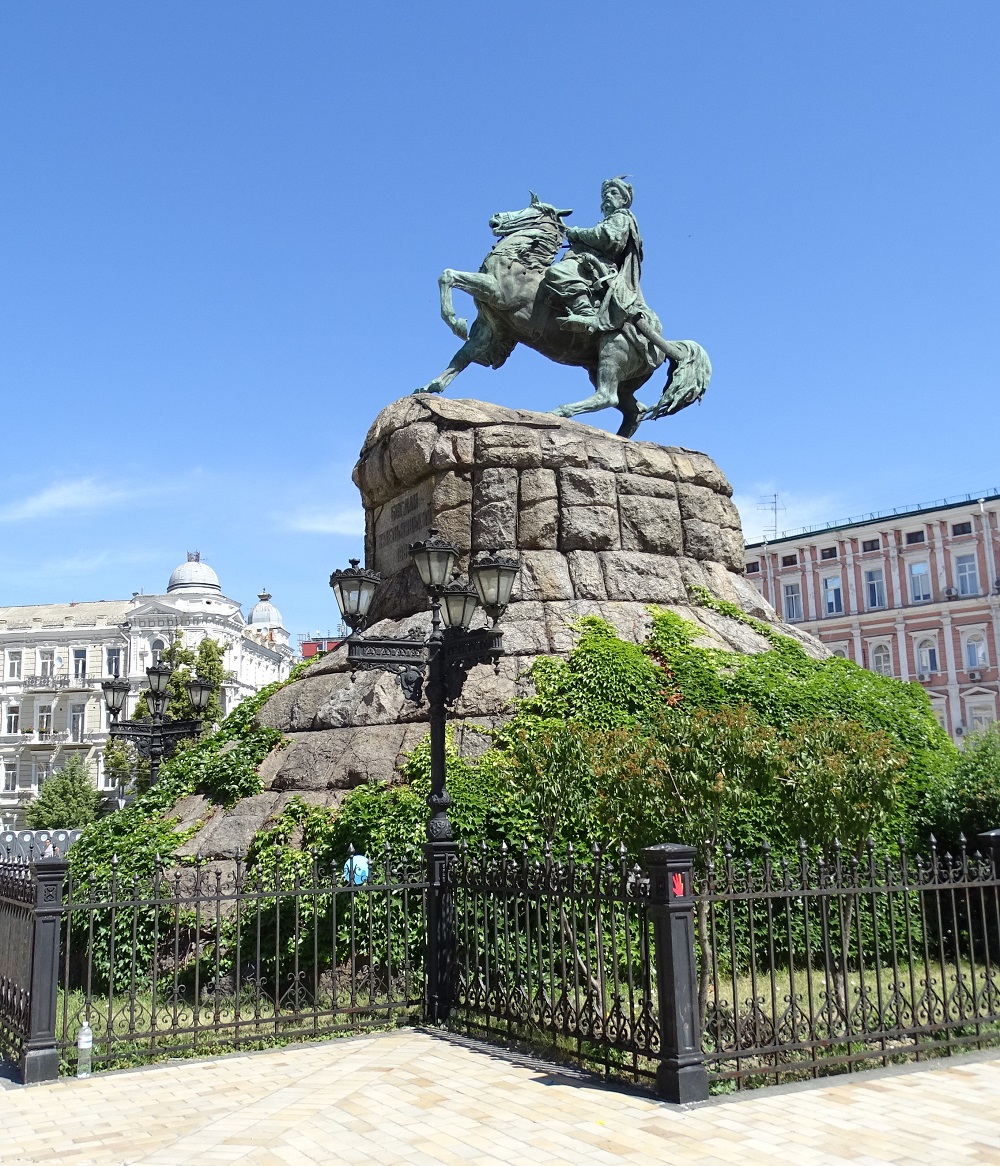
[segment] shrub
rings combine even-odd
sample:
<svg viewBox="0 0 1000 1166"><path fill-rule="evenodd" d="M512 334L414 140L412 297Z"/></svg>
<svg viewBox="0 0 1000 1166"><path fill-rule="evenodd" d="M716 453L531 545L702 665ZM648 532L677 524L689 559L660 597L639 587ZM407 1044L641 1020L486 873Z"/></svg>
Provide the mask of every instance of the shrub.
<svg viewBox="0 0 1000 1166"><path fill-rule="evenodd" d="M29 829L72 829L85 827L95 821L100 811L102 797L94 785L93 779L85 762L80 757L71 757L64 766L45 780L37 797L28 807L25 813L26 823Z"/></svg>

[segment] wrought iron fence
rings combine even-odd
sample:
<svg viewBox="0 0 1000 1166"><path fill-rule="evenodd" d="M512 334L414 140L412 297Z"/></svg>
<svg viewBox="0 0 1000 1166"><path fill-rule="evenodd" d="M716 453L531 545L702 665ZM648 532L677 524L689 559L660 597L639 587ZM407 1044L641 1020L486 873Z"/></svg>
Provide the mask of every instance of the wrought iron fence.
<svg viewBox="0 0 1000 1166"><path fill-rule="evenodd" d="M71 1070L78 1032L85 1019L94 1033L94 1068L119 1066L162 1057L253 1047L395 1024L418 1010L423 1000L424 899L428 884L421 870L387 852L367 858L365 883L346 882L340 870L279 850L272 862L248 867L243 861L209 862L169 870L159 867L149 881L112 877L108 885L69 880L65 894L59 974L58 1049Z"/></svg>
<svg viewBox="0 0 1000 1166"><path fill-rule="evenodd" d="M122 1066L164 1057L250 1048L429 1017L491 1039L531 1046L619 1077L651 1082L670 1101L694 1101L720 1090L820 1075L1000 1044L1000 877L995 854L880 855L872 846L848 856L835 843L827 854L745 858L670 844L646 849L639 868L618 851L565 858L434 842L416 865L387 853L367 857L368 880L360 884L298 851L277 852L265 862L203 862L156 871L150 879L71 880L63 860L0 863L0 1051L19 1062L26 1082L74 1071L77 1036L85 1020L93 1031L95 1068Z"/></svg>
<svg viewBox="0 0 1000 1166"><path fill-rule="evenodd" d="M463 845L447 873L455 907L455 1022L471 1032L513 1043L544 1044L559 1057L575 1060L611 1073L639 1079L654 1076L660 1044L647 877L620 852L605 854L597 847L580 861L570 852L567 861L556 861L548 850L542 861L529 860L527 847L514 854L506 847L471 851Z"/></svg>
<svg viewBox="0 0 1000 1166"><path fill-rule="evenodd" d="M885 857L870 845L858 854L847 854L835 843L826 857L809 856L802 847L795 859L775 858L766 850L754 859L738 859L729 848L707 856L696 893L699 940L699 1001L705 1061L711 1078L738 1087L871 1067L1000 1043L1000 880L992 857L968 853L963 842L960 853L909 858L904 849Z"/></svg>

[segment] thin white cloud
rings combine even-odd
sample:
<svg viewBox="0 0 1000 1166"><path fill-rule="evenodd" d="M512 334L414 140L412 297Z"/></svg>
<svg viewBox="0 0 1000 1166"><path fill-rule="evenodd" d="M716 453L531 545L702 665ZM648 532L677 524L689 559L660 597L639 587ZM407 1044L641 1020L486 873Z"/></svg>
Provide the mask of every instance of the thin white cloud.
<svg viewBox="0 0 1000 1166"><path fill-rule="evenodd" d="M733 501L741 514L745 540L749 543L758 542L765 538L774 539L777 524L777 536L803 528L816 529L843 516L846 512L843 500L834 494L804 495L778 489L771 483L761 483L748 493L734 494ZM777 515L772 505L777 493Z"/></svg>
<svg viewBox="0 0 1000 1166"><path fill-rule="evenodd" d="M284 524L287 529L299 532L354 536L363 535L365 531L364 511L358 507L331 510L315 509L304 510L287 517Z"/></svg>
<svg viewBox="0 0 1000 1166"><path fill-rule="evenodd" d="M90 477L57 482L32 495L12 502L0 508L0 522L11 523L50 517L61 513L100 510L135 497L136 492L104 484L96 478Z"/></svg>
<svg viewBox="0 0 1000 1166"><path fill-rule="evenodd" d="M111 568L117 569L123 566L142 565L163 560L162 553L151 551L133 551L109 550L90 554L82 553L35 561L12 561L9 557L0 561L0 581L8 585L37 584L40 577L49 582L56 579L73 578L95 574Z"/></svg>

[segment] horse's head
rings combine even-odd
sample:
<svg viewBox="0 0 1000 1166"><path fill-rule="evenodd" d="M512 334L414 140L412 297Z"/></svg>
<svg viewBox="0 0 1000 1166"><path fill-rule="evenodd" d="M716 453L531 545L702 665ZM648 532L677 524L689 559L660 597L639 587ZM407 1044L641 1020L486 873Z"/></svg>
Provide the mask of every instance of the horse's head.
<svg viewBox="0 0 1000 1166"><path fill-rule="evenodd" d="M555 227L561 239L564 230L562 219L573 213L571 209L560 210L553 205L540 201L535 192L530 192L531 200L530 205L520 210L496 213L489 219L489 226L495 235L502 238L522 231L543 230L547 232Z"/></svg>

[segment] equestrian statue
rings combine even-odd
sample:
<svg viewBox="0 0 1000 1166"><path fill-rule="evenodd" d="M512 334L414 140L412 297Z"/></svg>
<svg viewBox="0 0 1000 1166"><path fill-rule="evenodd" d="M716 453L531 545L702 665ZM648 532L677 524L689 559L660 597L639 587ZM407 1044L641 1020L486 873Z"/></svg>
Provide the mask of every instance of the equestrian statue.
<svg viewBox="0 0 1000 1166"><path fill-rule="evenodd" d="M623 413L618 435L632 437L641 422L673 414L703 397L712 372L707 353L694 341L669 341L662 336L660 320L646 304L640 286L643 246L637 222L632 212L633 187L622 177L605 180L601 188L603 221L591 228L567 228L562 220L572 213L541 201L532 191L530 204L522 210L494 214L488 224L498 239L477 273L446 269L439 279L442 318L464 343L440 375L415 392L441 393L471 362L499 369L519 342L560 363L585 368L595 391L580 401L559 406L552 412L564 418L612 407ZM646 408L634 396L662 364L667 365L667 379L658 403ZM471 327L455 313L452 294L455 287L472 295L478 314ZM557 261L556 256L565 243L569 250Z"/></svg>

